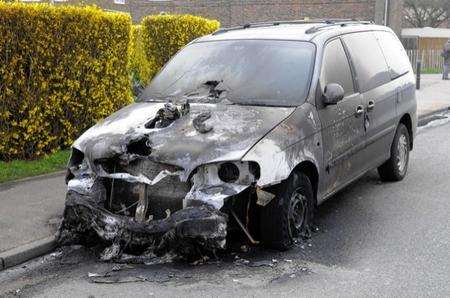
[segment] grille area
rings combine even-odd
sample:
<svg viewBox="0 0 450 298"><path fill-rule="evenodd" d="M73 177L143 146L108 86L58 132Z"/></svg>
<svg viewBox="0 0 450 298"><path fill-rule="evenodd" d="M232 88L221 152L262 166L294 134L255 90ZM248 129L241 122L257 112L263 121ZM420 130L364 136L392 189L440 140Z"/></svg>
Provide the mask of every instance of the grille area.
<svg viewBox="0 0 450 298"><path fill-rule="evenodd" d="M171 172L175 172L183 169L176 166L160 163L155 162L147 159L136 159L126 166L122 168L122 171L129 173L133 175L138 175L142 173L150 179L154 179L161 171L166 170Z"/></svg>
<svg viewBox="0 0 450 298"><path fill-rule="evenodd" d="M190 189L190 183L185 182L181 182L178 176L168 176L153 186L147 185L146 189L146 193L148 204L146 218L152 215L154 219L158 219L165 218L167 209L172 213L178 210L182 209L184 198ZM138 184L119 180L112 181L109 178L111 201L111 210L116 212L124 207L133 206L121 215L134 216L136 208L133 204L137 203L139 196L139 189ZM135 160L124 168L116 167L116 172L126 172L133 175L143 174L150 179L154 179L161 171L166 170L173 172L180 170L178 167L170 165L158 163L148 160Z"/></svg>

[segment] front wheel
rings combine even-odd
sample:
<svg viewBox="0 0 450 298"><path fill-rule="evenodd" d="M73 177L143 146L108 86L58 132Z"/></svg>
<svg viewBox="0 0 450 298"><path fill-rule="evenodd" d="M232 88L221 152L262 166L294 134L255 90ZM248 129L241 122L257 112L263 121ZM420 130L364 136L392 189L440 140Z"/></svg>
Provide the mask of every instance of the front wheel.
<svg viewBox="0 0 450 298"><path fill-rule="evenodd" d="M287 250L293 245L296 238L300 236L309 236L315 204L313 190L310 180L305 174L293 172L289 178L280 185L278 193L272 201L262 209L260 220L260 231L261 239L266 247L282 250Z"/></svg>
<svg viewBox="0 0 450 298"><path fill-rule="evenodd" d="M383 181L399 181L403 179L406 175L408 166L409 159L410 145L410 136L408 130L404 124L400 123L397 128L391 148L391 158L378 168L378 172L380 176Z"/></svg>

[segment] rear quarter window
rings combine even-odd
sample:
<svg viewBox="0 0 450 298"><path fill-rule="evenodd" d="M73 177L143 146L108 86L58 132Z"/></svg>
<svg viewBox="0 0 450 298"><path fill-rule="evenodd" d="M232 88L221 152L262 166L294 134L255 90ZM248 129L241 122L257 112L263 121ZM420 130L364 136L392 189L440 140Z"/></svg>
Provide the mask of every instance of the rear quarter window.
<svg viewBox="0 0 450 298"><path fill-rule="evenodd" d="M386 61L377 40L372 32L362 32L360 33L354 33L343 36L344 43L347 47L356 71L357 79L360 91L361 92L365 92L391 81L391 79Z"/></svg>
<svg viewBox="0 0 450 298"><path fill-rule="evenodd" d="M391 78L394 79L403 75L407 73L411 70L411 65L409 59L405 50L402 44L394 34L390 32L381 31L373 32L379 43L385 57L388 65Z"/></svg>

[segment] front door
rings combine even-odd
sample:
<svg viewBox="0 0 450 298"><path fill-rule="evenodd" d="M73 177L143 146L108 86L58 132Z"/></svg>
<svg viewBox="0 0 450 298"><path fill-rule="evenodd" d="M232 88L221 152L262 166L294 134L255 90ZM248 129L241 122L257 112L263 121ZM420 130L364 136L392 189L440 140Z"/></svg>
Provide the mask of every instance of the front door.
<svg viewBox="0 0 450 298"><path fill-rule="evenodd" d="M320 78L320 88L324 89L327 84L336 83L342 86L345 92L344 98L335 105L324 106L319 98L317 102L322 129L325 174L321 182L322 188L324 191L323 196L326 196L346 184L357 176L363 171L364 165L362 158L362 153L364 146L365 139L364 120L364 108L361 94L355 91L354 83L350 66L347 56L342 44L341 40L338 38L328 42L325 47Z"/></svg>

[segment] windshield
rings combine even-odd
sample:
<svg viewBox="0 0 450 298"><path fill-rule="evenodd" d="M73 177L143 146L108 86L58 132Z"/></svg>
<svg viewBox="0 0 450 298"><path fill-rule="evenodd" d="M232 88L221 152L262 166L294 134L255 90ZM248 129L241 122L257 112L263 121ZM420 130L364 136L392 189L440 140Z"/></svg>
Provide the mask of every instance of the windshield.
<svg viewBox="0 0 450 298"><path fill-rule="evenodd" d="M169 62L145 89L141 95L142 100L166 99L172 97L192 97L193 101L200 98L223 98L237 104L284 106L293 106L301 103L306 99L308 93L315 52L315 48L312 43L295 41L257 40L227 40L195 43L187 46L174 57Z"/></svg>

